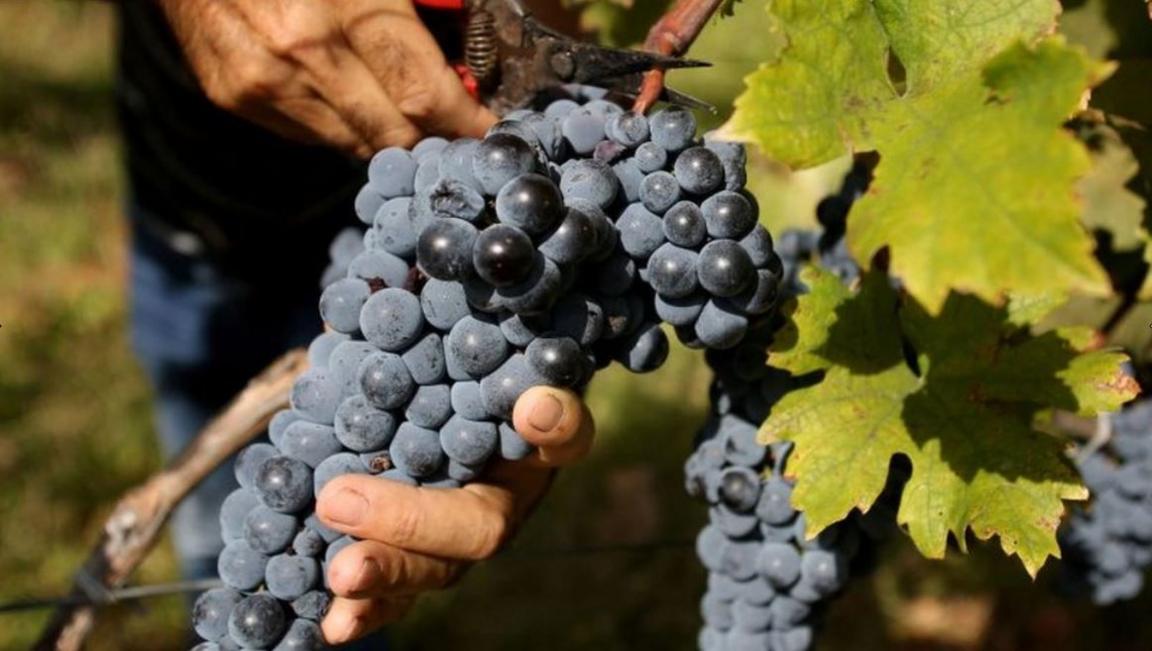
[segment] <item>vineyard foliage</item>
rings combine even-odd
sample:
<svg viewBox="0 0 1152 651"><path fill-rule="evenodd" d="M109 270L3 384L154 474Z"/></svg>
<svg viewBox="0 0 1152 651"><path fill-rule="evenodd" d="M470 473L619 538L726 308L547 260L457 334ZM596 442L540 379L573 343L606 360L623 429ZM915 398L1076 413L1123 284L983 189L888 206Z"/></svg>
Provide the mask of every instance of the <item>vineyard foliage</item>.
<svg viewBox="0 0 1152 651"><path fill-rule="evenodd" d="M1006 554L1017 554L1030 574L1060 552L1054 536L1068 501L1089 496L1065 456L1068 441L1045 431L1053 409L1088 415L1115 410L1138 393L1138 384L1121 370L1127 357L1087 329L1038 324L1070 297L1117 310L1107 299L1123 291L1103 249L1138 251L1147 246L1142 200L1126 187L1139 163L1111 125L1137 126L1088 107L1092 91L1117 69L1057 32L1060 6L1047 0L952 2L778 0L767 4L766 22L785 46L749 76L724 132L795 168L813 167L849 153L878 152L874 181L847 221L847 242L854 259L870 272L852 289L819 272L804 277L812 289L792 307L768 361L795 374L819 373L819 382L789 395L775 408L762 428L763 442L785 438L797 444L787 472L796 479L795 503L806 512L810 536L858 509L867 512L882 490L894 455L906 456L912 468L897 520L926 556L943 557L950 538L963 550L969 531L981 540L996 536ZM1082 324L1100 321L1080 314Z"/></svg>

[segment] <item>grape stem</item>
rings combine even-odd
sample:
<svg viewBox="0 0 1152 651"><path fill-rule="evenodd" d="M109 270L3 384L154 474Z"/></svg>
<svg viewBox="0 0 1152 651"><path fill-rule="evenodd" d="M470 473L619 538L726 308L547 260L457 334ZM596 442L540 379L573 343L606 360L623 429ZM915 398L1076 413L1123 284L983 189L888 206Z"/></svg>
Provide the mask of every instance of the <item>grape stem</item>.
<svg viewBox="0 0 1152 651"><path fill-rule="evenodd" d="M676 4L653 25L648 34L643 47L647 51L670 56L681 56L686 52L701 32L709 19L725 0L677 0ZM664 90L666 71L662 68L656 68L645 73L632 111L643 114L647 112L661 96Z"/></svg>
<svg viewBox="0 0 1152 651"><path fill-rule="evenodd" d="M81 649L95 622L95 608L91 602L99 602L124 584L156 543L171 512L196 485L234 453L261 433L275 413L288 405L292 383L308 366L306 350L297 349L283 355L260 374L215 418L206 426L180 455L141 485L126 493L115 506L105 522L102 535L84 563L74 576L69 600L55 610L34 647L35 651L77 651Z"/></svg>

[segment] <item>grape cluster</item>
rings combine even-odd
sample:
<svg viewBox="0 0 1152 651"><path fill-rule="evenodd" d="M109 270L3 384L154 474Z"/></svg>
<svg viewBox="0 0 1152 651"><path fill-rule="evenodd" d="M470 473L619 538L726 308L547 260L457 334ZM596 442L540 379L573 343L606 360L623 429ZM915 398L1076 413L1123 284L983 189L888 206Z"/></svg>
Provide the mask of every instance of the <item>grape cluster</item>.
<svg viewBox="0 0 1152 651"><path fill-rule="evenodd" d="M1107 445L1079 458L1078 467L1092 496L1091 506L1074 510L1058 534L1063 557L1062 576L1064 585L1076 594L1085 595L1100 606L1136 597L1143 588L1145 571L1152 563L1152 401L1142 400L1111 417L1112 435Z"/></svg>
<svg viewBox="0 0 1152 651"><path fill-rule="evenodd" d="M800 382L789 374L766 365L765 352L775 327L767 318L757 321L745 342L732 351L708 351L707 358L716 375L712 390L713 414L701 432L699 446L685 464L687 492L709 505L709 522L697 539L697 554L709 572L708 589L700 604L704 623L698 642L700 650L801 651L812 647L814 623L822 605L842 588L849 576L849 565L858 549L861 533L855 521L839 523L809 542L804 539L804 516L791 506L792 483L781 475L790 444L783 443L765 447L756 442L757 430L773 404Z"/></svg>
<svg viewBox="0 0 1152 651"><path fill-rule="evenodd" d="M782 269L769 234L758 222L756 202L743 190L745 157L740 145L695 140L696 122L689 111L670 107L647 118L600 99L580 103L564 98L542 112L516 111L492 127L484 139L425 139L412 149L386 148L373 158L354 210L368 228L359 244L345 233L332 245L333 260L318 307L329 329L309 346L310 368L293 384L290 409L279 412L268 427L269 440L242 450L234 466L240 486L223 504L221 520L226 546L219 559L219 575L227 587L203 594L194 611L194 627L206 641L202 648L310 649L322 647L317 625L329 600L323 584L326 566L352 539L324 527L312 512L315 497L332 477L357 472L427 487L457 487L478 477L490 458L521 459L532 450L509 423L514 402L531 385L582 388L596 371L616 360L634 372L652 371L664 362L670 345L659 321L671 323L680 339L691 346L733 350L743 340L751 319L769 312L776 302Z"/></svg>

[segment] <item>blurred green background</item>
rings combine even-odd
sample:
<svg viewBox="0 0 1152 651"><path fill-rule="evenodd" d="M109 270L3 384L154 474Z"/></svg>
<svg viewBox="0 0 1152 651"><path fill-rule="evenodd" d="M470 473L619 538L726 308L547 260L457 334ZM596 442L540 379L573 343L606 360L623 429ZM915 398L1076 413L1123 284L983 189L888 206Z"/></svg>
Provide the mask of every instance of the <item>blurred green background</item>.
<svg viewBox="0 0 1152 651"><path fill-rule="evenodd" d="M151 433L148 388L128 349L125 331L125 231L120 212L121 177L111 101L113 26L107 5L33 0L0 3L0 601L63 593L115 498L159 467L159 454ZM680 466L706 406L707 374L698 355L680 350L663 370L640 379L614 369L596 380L589 396L599 423L600 439L592 460L562 475L547 501L505 555L474 569L457 587L425 599L410 618L394 629L399 649L693 649L698 625L697 601L705 580L690 545L704 514L682 494ZM883 553L881 568L831 605L821 649L1118 649L1152 649L1151 599L1102 610L1056 600L1048 586L1048 571L1034 587L1017 564L976 544L973 555L928 563L901 541L894 541ZM763 29L761 2L741 4L738 20L721 23L707 34L693 54L718 63L710 73L684 73L673 83L725 107L740 87L740 77L776 45ZM176 597L103 610L89 648L125 650L183 649L184 601ZM759 160L753 174L769 225L809 223L815 202L832 187L844 161L806 174L793 174ZM0 614L0 650L28 648L48 613ZM165 542L134 577L141 584L175 579L175 563Z"/></svg>

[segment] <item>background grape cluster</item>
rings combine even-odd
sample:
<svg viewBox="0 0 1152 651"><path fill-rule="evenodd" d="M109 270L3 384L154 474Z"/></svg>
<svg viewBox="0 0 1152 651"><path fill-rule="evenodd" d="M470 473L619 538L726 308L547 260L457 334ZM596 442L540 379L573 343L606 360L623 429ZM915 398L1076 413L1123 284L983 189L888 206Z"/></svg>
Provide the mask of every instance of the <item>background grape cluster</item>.
<svg viewBox="0 0 1152 651"><path fill-rule="evenodd" d="M708 505L709 522L697 539L696 553L709 572L708 589L700 602L704 625L698 638L699 649L802 651L812 648L815 628L824 605L841 590L852 573L860 570L877 541L889 535L899 489L896 484L866 517L853 517L826 530L813 540L805 540L805 519L791 504L792 482L782 475L790 444L780 443L765 447L756 441L757 430L777 400L808 381L767 365L766 351L781 320L775 313L756 318L745 341L734 349L709 351L705 357L715 376L712 388L712 415L698 434L698 446L685 465L686 491ZM868 161L858 161L847 175L839 191L823 199L816 210L823 231L791 230L782 233L776 247L783 267L782 295L796 295L807 290L797 276L803 265L817 263L849 285L859 277L859 269L848 255L843 239L847 216L853 202L866 191L871 175Z"/></svg>
<svg viewBox="0 0 1152 651"><path fill-rule="evenodd" d="M768 313L777 301L782 268L769 233L758 223L756 203L744 189L744 151L736 144L697 141L693 114L674 106L647 117L626 112L607 100L555 100L543 112L517 111L494 126L482 140L426 138L410 151L391 147L374 156L354 209L369 229L361 237L347 231L334 241L319 310L329 329L309 346L310 367L293 385L290 409L276 414L268 429L269 440L243 449L234 466L241 487L226 499L220 516L226 545L218 564L225 587L202 595L192 617L204 650L236 648L311 649L323 646L318 624L327 606L324 568L352 539L324 527L312 512L315 496L335 475L363 473L426 487L457 487L478 477L490 458L521 459L532 450L509 424L514 402L534 384L581 389L596 370L616 361L639 373L661 366L669 349L660 321L670 323L686 345L730 350L744 340L751 318Z"/></svg>
<svg viewBox="0 0 1152 651"><path fill-rule="evenodd" d="M1092 497L1091 504L1074 509L1058 534L1063 558L1062 569L1063 585L1075 594L1085 596L1100 606L1136 597L1144 587L1144 573L1152 563L1152 401L1140 400L1115 415L1105 416L1111 420L1111 436L1106 445L1084 452L1078 460L1078 467Z"/></svg>

